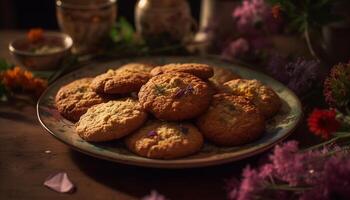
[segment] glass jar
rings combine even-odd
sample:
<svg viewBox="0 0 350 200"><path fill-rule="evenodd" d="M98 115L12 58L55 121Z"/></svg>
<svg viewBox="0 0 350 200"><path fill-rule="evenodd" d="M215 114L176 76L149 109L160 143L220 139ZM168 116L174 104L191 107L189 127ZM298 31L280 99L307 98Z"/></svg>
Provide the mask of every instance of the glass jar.
<svg viewBox="0 0 350 200"><path fill-rule="evenodd" d="M194 21L191 15L190 7L187 1L183 0L139 0L136 6L135 11L135 20L136 28L137 32L141 37L149 46L154 47L166 46L179 44L183 44L191 40L193 35L192 29L193 27Z"/></svg>
<svg viewBox="0 0 350 200"><path fill-rule="evenodd" d="M103 42L108 38L108 34L110 30L115 22L116 18L117 10L116 0L56 0L56 11L58 23L61 30L71 36L74 42L73 52L80 54L86 54L93 53L97 51L103 47Z"/></svg>

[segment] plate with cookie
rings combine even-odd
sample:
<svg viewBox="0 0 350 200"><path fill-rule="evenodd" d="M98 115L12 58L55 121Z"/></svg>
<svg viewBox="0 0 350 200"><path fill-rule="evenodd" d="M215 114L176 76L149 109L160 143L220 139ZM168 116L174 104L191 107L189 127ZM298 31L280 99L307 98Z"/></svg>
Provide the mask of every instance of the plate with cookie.
<svg viewBox="0 0 350 200"><path fill-rule="evenodd" d="M265 151L291 134L298 124L302 116L301 105L296 95L281 83L263 74L241 66L210 57L141 57L124 59L102 63L93 63L62 77L49 86L37 103L37 115L42 126L57 139L77 150L92 156L129 165L160 168L187 168L217 165L242 159Z"/></svg>

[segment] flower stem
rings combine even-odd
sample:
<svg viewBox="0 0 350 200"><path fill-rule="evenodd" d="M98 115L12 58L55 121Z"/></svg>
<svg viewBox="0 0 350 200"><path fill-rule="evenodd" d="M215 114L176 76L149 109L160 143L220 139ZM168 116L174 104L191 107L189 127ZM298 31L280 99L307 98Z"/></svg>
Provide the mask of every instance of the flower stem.
<svg viewBox="0 0 350 200"><path fill-rule="evenodd" d="M339 134L335 137L329 140L324 142L310 147L302 150L302 152L303 152L316 149L335 142L341 139L348 138L350 138L350 133L347 132L342 135L339 135Z"/></svg>
<svg viewBox="0 0 350 200"><path fill-rule="evenodd" d="M311 39L309 31L309 27L308 23L306 23L305 28L304 34L306 41L306 43L311 55L315 58L318 60L316 61L320 61L320 59L317 54L316 51L315 51L311 41Z"/></svg>
<svg viewBox="0 0 350 200"><path fill-rule="evenodd" d="M270 185L266 187L268 188L267 189L275 190L279 190L294 191L303 191L312 189L313 188L308 186L304 187L295 187L287 185Z"/></svg>

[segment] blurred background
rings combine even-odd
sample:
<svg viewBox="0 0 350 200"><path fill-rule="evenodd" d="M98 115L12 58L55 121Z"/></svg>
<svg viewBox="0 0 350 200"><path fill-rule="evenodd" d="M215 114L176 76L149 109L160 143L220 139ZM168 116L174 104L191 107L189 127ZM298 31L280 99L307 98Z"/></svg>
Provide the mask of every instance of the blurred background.
<svg viewBox="0 0 350 200"><path fill-rule="evenodd" d="M55 4L55 0L0 0L0 29L28 29L34 27L40 27L46 29L59 29L56 21ZM127 18L130 22L134 23L134 10L137 0L118 0L118 16L123 16ZM198 20L199 16L201 0L192 0L187 2L190 2L193 17Z"/></svg>

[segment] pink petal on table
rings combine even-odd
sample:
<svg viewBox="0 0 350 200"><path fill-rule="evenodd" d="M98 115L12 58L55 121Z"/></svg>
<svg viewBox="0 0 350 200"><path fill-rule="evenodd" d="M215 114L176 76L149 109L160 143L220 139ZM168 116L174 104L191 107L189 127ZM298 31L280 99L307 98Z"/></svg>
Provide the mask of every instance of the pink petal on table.
<svg viewBox="0 0 350 200"><path fill-rule="evenodd" d="M62 172L55 174L48 177L44 183L44 187L45 186L55 191L62 193L66 193L71 191L74 189L74 185L73 184L69 179L67 173L63 172Z"/></svg>

